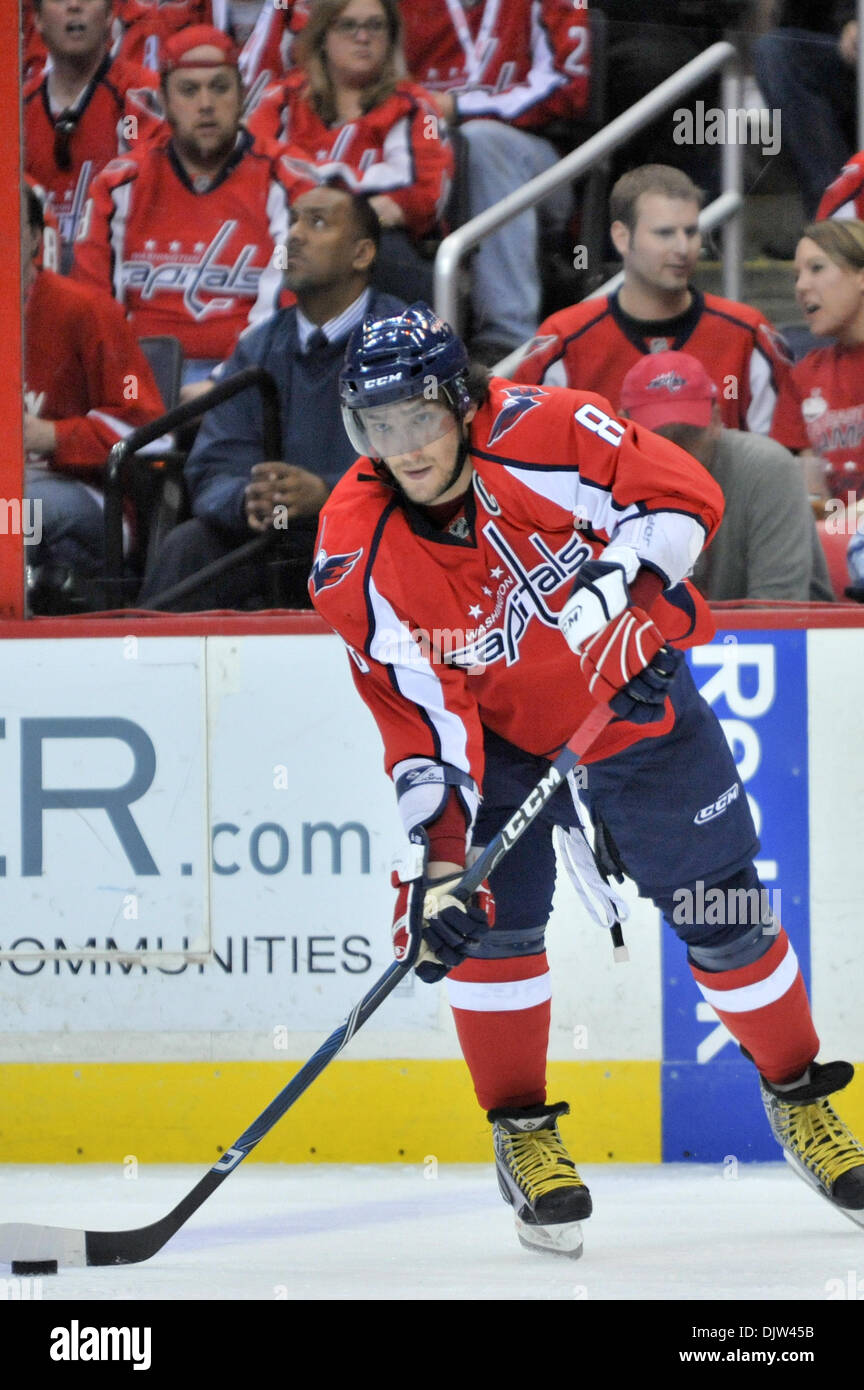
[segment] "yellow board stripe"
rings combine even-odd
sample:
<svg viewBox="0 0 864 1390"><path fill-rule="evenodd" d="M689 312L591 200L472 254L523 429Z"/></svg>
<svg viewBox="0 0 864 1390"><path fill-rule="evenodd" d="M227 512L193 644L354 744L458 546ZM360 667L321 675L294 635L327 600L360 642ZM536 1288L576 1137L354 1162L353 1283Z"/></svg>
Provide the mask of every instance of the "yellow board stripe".
<svg viewBox="0 0 864 1390"><path fill-rule="evenodd" d="M212 1163L238 1137L303 1063L284 1059L277 1062L0 1064L0 1163L122 1162L132 1156L140 1163ZM490 1127L476 1101L465 1064L460 1060L384 1060L335 1061L265 1138L248 1161L354 1163L490 1162ZM569 1100L572 1114L561 1122L561 1132L579 1163L661 1161L660 1063L655 1061L567 1062L548 1064L549 1101Z"/></svg>

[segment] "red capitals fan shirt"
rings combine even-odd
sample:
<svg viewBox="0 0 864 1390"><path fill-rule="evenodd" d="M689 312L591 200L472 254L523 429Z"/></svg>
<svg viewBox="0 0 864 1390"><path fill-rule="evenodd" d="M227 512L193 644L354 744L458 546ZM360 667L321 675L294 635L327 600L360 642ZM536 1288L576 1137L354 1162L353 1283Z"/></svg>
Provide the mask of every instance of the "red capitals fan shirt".
<svg viewBox="0 0 864 1390"><path fill-rule="evenodd" d="M299 70L268 90L247 123L254 135L284 142L287 165L301 178L322 182L339 176L352 190L368 195L387 195L402 208L407 229L418 237L436 226L447 200L453 168L452 149L425 91L409 82L400 82L393 94L360 118L329 128L318 115L306 94L307 78Z"/></svg>
<svg viewBox="0 0 864 1390"><path fill-rule="evenodd" d="M688 352L700 361L718 388L718 399L724 427L769 434L788 447L797 447L798 429L786 406L777 411L778 395L792 365L781 340L761 313L749 306L691 289L692 305L678 317L653 323L632 319L619 307L618 294L587 300L550 316L539 328L528 354L515 371L514 380L598 391L618 405L624 375L646 354L670 350Z"/></svg>
<svg viewBox="0 0 864 1390"><path fill-rule="evenodd" d="M796 421L798 437L791 447L813 450L831 465L828 484L831 495L845 499L850 490L864 497L864 344L849 348L836 344L809 353L793 366L784 394L783 404Z"/></svg>
<svg viewBox="0 0 864 1390"><path fill-rule="evenodd" d="M125 307L138 336L169 334L180 339L186 359L225 359L232 351L241 331L269 316L277 307L282 278L273 253L287 236L290 191L295 187L275 148L256 144L249 133L241 130L234 154L215 181L196 191L175 154L168 129L141 154L112 162L94 183L76 247L72 274L76 279L108 291Z"/></svg>
<svg viewBox="0 0 864 1390"><path fill-rule="evenodd" d="M853 156L843 168L840 174L827 188L818 207L815 220L824 220L832 218L847 219L862 219L864 215L864 151Z"/></svg>
<svg viewBox="0 0 864 1390"><path fill-rule="evenodd" d="M25 301L25 409L34 416L56 422L57 449L51 460L60 469L102 467L112 446L134 429L160 416L165 410L150 369L119 307L109 296L77 284L48 270L39 271Z"/></svg>
<svg viewBox="0 0 864 1390"><path fill-rule="evenodd" d="M48 193L48 204L58 220L62 240L69 245L75 238L92 180L122 150L144 144L163 123L155 89L159 83L154 73L107 55L71 111L68 138L58 128L58 112L50 109L46 73L36 76L24 86L24 171Z"/></svg>
<svg viewBox="0 0 864 1390"><path fill-rule="evenodd" d="M706 603L683 579L722 518L721 490L695 460L672 444L613 416L608 402L597 396L553 388L521 387L493 378L489 399L468 427L474 478L462 513L441 530L375 473L369 459L360 459L336 486L321 514L317 554L309 582L315 608L349 646L354 683L376 719L385 745L387 770L398 776L400 763L419 758L454 766L483 784L482 725L530 753L555 756L594 705L575 655L559 631L556 620L582 562L599 554L610 539L629 547L672 585L652 606L651 617L667 638L681 647L707 641L714 631ZM607 726L586 760L607 757L641 739L667 733L674 719L669 702L665 720L644 727L621 721Z"/></svg>
<svg viewBox="0 0 864 1390"><path fill-rule="evenodd" d="M464 0L435 0L435 4L420 4L415 0L404 0L400 5L407 65L414 79L431 90L445 90L454 94L459 120L475 117L497 118L518 127L539 129L551 119L573 117L584 110L588 96L589 36L587 4L577 0Z"/></svg>

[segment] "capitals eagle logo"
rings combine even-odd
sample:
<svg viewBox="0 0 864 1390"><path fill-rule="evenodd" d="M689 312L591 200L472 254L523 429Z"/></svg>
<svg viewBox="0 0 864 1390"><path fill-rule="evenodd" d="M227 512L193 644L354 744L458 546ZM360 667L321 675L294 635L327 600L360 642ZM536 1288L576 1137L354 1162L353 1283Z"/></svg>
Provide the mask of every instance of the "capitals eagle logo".
<svg viewBox="0 0 864 1390"><path fill-rule="evenodd" d="M505 403L499 411L493 422L487 443L490 445L494 443L515 426L524 416L538 405L547 392L535 386L514 386L506 388L504 393Z"/></svg>
<svg viewBox="0 0 864 1390"><path fill-rule="evenodd" d="M363 547L351 553L329 556L322 546L316 556L310 577L310 581L316 595L326 588L335 586L349 574L363 553Z"/></svg>

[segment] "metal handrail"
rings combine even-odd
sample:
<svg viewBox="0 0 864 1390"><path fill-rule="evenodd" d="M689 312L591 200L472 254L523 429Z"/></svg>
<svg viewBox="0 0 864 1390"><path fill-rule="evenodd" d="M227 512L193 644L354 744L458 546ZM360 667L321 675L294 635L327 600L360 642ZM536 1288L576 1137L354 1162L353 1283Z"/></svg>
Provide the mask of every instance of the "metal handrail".
<svg viewBox="0 0 864 1390"><path fill-rule="evenodd" d="M115 594L121 603L124 597L123 514L124 486L132 460L142 449L174 431L197 420L213 407L250 388L258 389L262 404L262 440L265 458L279 458L282 449L281 414L278 388L272 374L260 366L252 366L234 374L205 393L172 409L155 420L136 429L114 446L109 453L104 472L104 505L105 607L112 607Z"/></svg>
<svg viewBox="0 0 864 1390"><path fill-rule="evenodd" d="M548 170L539 175L443 239L435 259L435 306L439 316L461 331L458 285L458 269L466 253L485 237L557 189L587 173L592 165L622 145L629 137L647 125L682 96L697 87L718 70L723 69L722 99L724 110L737 109L740 85L737 49L726 41L715 43ZM723 253L723 285L726 298L737 299L740 293L741 231L739 218L735 214L724 230ZM738 196L740 210L743 182L743 150L741 144L726 141L722 150L722 194Z"/></svg>

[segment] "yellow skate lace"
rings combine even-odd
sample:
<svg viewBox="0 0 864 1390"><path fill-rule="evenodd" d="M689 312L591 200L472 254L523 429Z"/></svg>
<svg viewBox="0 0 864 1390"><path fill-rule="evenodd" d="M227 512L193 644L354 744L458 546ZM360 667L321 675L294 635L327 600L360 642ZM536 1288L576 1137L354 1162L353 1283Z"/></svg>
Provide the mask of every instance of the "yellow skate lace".
<svg viewBox="0 0 864 1390"><path fill-rule="evenodd" d="M826 1099L807 1106L783 1106L782 1128L784 1145L788 1145L810 1171L829 1187L843 1174L858 1166L864 1166L864 1146L854 1137Z"/></svg>
<svg viewBox="0 0 864 1390"><path fill-rule="evenodd" d="M508 1165L520 1188L532 1202L547 1193L563 1186L585 1186L556 1131L546 1129L527 1133L505 1135Z"/></svg>

